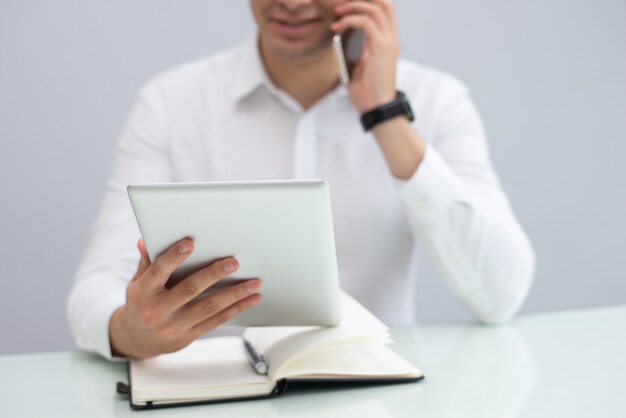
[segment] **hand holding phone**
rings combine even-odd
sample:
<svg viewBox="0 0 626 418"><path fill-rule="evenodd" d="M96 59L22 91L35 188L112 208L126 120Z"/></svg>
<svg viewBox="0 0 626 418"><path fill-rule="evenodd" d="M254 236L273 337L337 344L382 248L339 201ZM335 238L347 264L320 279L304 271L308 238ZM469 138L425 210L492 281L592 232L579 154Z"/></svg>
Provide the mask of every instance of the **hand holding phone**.
<svg viewBox="0 0 626 418"><path fill-rule="evenodd" d="M358 111L362 113L380 106L393 100L396 96L396 69L399 52L399 45L396 27L396 20L394 8L391 0L353 0L338 4L332 9L337 19L329 28L342 36L333 38L333 46L339 70L341 82L347 85L351 100Z"/></svg>

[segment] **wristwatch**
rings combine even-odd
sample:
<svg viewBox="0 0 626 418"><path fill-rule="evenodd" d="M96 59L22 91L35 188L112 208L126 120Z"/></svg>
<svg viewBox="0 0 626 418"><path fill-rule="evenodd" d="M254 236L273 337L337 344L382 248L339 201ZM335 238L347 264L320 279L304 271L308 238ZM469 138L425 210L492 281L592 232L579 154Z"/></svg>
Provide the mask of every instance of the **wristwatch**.
<svg viewBox="0 0 626 418"><path fill-rule="evenodd" d="M397 95L394 100L362 114L360 119L364 130L368 131L378 124L382 122L400 115L404 115L408 117L409 121L414 121L414 116L411 107L404 93L400 91L397 91Z"/></svg>

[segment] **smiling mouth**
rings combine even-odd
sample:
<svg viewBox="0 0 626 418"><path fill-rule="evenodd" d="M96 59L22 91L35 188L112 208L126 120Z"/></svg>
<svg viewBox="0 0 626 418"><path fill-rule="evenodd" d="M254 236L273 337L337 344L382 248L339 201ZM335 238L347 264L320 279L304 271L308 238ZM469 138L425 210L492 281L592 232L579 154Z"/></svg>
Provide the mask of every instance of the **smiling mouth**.
<svg viewBox="0 0 626 418"><path fill-rule="evenodd" d="M311 24L317 23L321 21L321 18L302 19L298 20L285 20L272 18L271 21L272 21L281 25L284 25L290 27L295 27L293 28L305 26Z"/></svg>

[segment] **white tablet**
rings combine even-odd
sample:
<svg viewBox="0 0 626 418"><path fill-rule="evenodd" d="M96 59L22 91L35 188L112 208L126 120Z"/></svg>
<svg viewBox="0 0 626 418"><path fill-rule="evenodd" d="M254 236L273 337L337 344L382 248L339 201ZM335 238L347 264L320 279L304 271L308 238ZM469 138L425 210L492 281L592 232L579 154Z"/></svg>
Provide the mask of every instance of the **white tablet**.
<svg viewBox="0 0 626 418"><path fill-rule="evenodd" d="M195 250L175 272L168 285L173 285L194 271L206 266L215 260L230 256L236 257L240 264L239 271L218 283L222 286L231 284L242 279L258 277L262 282L262 302L230 321L228 325L256 326L337 325L340 321L340 295L329 190L324 180L287 180L282 181L182 183L131 185L126 188L149 256L152 261L176 242L186 237L193 238Z"/></svg>

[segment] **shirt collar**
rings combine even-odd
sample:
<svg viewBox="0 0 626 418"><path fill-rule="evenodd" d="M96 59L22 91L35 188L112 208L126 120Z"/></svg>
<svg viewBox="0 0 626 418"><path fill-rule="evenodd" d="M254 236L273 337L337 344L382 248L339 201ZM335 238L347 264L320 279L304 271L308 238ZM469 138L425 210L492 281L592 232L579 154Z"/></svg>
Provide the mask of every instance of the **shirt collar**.
<svg viewBox="0 0 626 418"><path fill-rule="evenodd" d="M233 100L238 101L243 99L262 86L266 88L269 92L276 94L279 90L268 77L262 60L257 36L255 35L248 39L239 49L237 63L238 63L237 76L235 79L235 85L233 89ZM338 85L330 94L340 99L349 97L348 91L346 86Z"/></svg>
<svg viewBox="0 0 626 418"><path fill-rule="evenodd" d="M250 94L260 86L270 84L263 64L258 45L258 40L257 36L253 36L244 43L240 48L238 52L238 61L237 76L235 79L235 85L233 89L233 99L237 101L242 99Z"/></svg>

